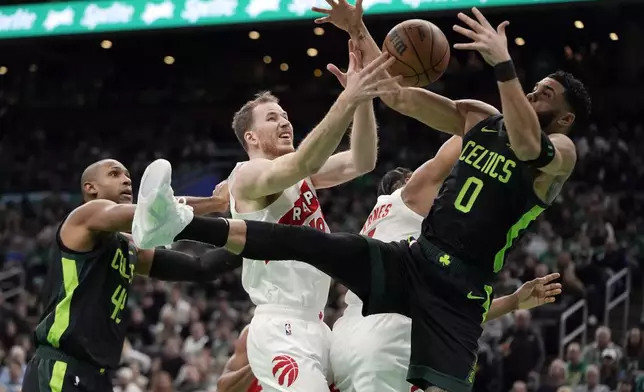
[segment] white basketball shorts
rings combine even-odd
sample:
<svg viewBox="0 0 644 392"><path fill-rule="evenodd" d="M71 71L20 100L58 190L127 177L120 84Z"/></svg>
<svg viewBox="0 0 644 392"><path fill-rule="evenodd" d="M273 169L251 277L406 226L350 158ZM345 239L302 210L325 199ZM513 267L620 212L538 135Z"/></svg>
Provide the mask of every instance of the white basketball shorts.
<svg viewBox="0 0 644 392"><path fill-rule="evenodd" d="M329 350L331 332L327 325L320 319L319 314L307 314L299 310L273 305L261 305L256 308L255 313L250 325L247 343L248 358L252 371L262 387L263 392L329 392L330 377Z"/></svg>
<svg viewBox="0 0 644 392"><path fill-rule="evenodd" d="M411 320L404 316L396 314L380 314L363 317L359 307L348 307L343 315L333 326L331 342L330 357L335 386L340 392L409 392L418 389L406 382L406 378L411 349L410 345L411 337Z"/></svg>

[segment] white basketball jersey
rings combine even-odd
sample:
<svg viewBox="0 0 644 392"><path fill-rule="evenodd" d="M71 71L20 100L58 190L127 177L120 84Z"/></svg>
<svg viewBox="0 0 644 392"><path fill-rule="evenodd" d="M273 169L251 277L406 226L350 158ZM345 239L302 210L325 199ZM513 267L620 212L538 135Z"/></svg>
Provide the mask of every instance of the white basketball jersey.
<svg viewBox="0 0 644 392"><path fill-rule="evenodd" d="M255 305L277 305L323 311L327 301L331 280L329 276L310 265L299 261L277 261L263 260L259 261L244 259L242 271L242 284ZM321 210L321 206L309 177L283 191L277 199L264 209L252 212L242 213L237 212L234 197L230 193L230 210L233 218L301 226L309 226L326 232L330 232ZM229 189L232 189L235 171L242 163L238 163L229 178Z"/></svg>
<svg viewBox="0 0 644 392"><path fill-rule="evenodd" d="M403 201L401 196L402 188L395 191L390 195L382 195L378 197L377 202L368 217L361 231L362 234L384 242L388 242L406 240L411 236L418 238L420 234L423 217L410 209ZM348 291L345 296L345 301L349 307L354 306L358 306L362 307L362 301L353 292Z"/></svg>

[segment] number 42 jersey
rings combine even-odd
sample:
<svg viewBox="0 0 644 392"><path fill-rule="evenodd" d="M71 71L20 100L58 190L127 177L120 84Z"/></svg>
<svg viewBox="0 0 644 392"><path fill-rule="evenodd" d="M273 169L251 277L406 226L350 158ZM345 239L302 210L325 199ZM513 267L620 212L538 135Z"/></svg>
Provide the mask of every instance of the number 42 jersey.
<svg viewBox="0 0 644 392"><path fill-rule="evenodd" d="M502 115L495 115L484 120L472 128L463 138L462 150L459 159L441 188L428 215L424 220L422 226L422 235L431 242L445 251L480 270L496 273L502 269L506 255L525 230L544 210L548 206L534 193L533 182L539 174L538 170L517 159L510 145Z"/></svg>

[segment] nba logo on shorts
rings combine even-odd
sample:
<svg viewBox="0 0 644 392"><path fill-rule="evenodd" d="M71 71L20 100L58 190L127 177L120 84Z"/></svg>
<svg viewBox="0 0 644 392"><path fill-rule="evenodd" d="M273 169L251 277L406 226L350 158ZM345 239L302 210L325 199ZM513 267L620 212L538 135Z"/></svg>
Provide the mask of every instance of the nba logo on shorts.
<svg viewBox="0 0 644 392"><path fill-rule="evenodd" d="M291 327L290 323L285 323L285 333L288 337L289 336L292 334Z"/></svg>

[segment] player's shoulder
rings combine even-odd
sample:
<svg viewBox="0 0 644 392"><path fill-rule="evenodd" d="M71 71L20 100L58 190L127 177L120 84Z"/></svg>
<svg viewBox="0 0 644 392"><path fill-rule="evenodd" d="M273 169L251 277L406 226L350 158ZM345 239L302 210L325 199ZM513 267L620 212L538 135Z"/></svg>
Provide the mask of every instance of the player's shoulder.
<svg viewBox="0 0 644 392"><path fill-rule="evenodd" d="M466 99L457 101L457 109L465 119L465 133L467 133L478 126L495 119L502 118L501 112L493 106L482 101Z"/></svg>
<svg viewBox="0 0 644 392"><path fill-rule="evenodd" d="M555 133L548 135L551 142L557 151L561 155L565 162L567 167L569 165L571 172L577 160L577 155L576 146L573 140L568 136L564 134Z"/></svg>
<svg viewBox="0 0 644 392"><path fill-rule="evenodd" d="M68 215L63 224L68 223L72 225L79 225L83 223L91 216L101 210L113 206L117 204L110 200L101 199L97 199L84 203L80 206L76 208Z"/></svg>

